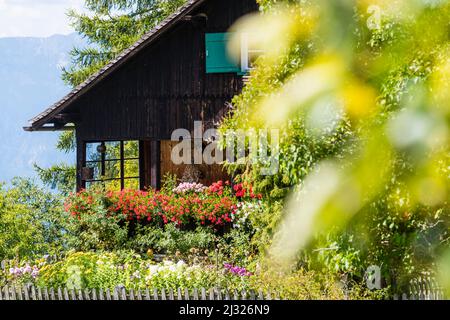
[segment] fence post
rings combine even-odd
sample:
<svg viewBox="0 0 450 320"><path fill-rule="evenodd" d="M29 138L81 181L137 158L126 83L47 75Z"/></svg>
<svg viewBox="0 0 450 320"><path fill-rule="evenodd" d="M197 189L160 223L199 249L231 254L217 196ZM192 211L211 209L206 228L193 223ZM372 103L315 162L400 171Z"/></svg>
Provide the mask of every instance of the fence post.
<svg viewBox="0 0 450 320"><path fill-rule="evenodd" d="M16 287L18 286L14 286L14 291L17 292L17 296L18 300L22 301L23 300L23 296L22 287L20 286ZM15 298L14 300L16 300Z"/></svg>
<svg viewBox="0 0 450 320"><path fill-rule="evenodd" d="M215 300L215 293L213 288L212 287L209 291L209 300L213 300L211 301Z"/></svg>
<svg viewBox="0 0 450 320"><path fill-rule="evenodd" d="M64 300L68 301L70 300L68 291L67 287L64 287L63 291L64 295Z"/></svg>
<svg viewBox="0 0 450 320"><path fill-rule="evenodd" d="M121 293L121 299L125 301L127 300L127 293L125 288L122 288Z"/></svg>
<svg viewBox="0 0 450 320"><path fill-rule="evenodd" d="M75 291L74 289L70 289L70 293L72 301L76 301L77 300L76 296Z"/></svg>
<svg viewBox="0 0 450 320"><path fill-rule="evenodd" d="M107 288L106 291L106 300L110 301L111 299L111 293L109 288Z"/></svg>
<svg viewBox="0 0 450 320"><path fill-rule="evenodd" d="M264 294L262 290L260 289L258 293L258 300L264 300Z"/></svg>
<svg viewBox="0 0 450 320"><path fill-rule="evenodd" d="M195 300L199 300L199 296L198 289L196 288L194 288L193 293L193 299Z"/></svg>
<svg viewBox="0 0 450 320"><path fill-rule="evenodd" d="M228 289L225 289L225 300L227 301L231 300L230 294Z"/></svg>
<svg viewBox="0 0 450 320"><path fill-rule="evenodd" d="M85 299L89 301L91 300L91 295L91 290L88 289L85 289ZM96 290L92 290L93 291L94 291Z"/></svg>
<svg viewBox="0 0 450 320"><path fill-rule="evenodd" d="M3 289L5 294L5 299L3 300L10 300L9 293L9 289L7 284Z"/></svg>
<svg viewBox="0 0 450 320"><path fill-rule="evenodd" d="M206 289L202 287L201 290L201 296L202 298L200 299L205 300L207 299L206 296Z"/></svg>
<svg viewBox="0 0 450 320"><path fill-rule="evenodd" d="M29 287L28 285L24 285L23 288L25 301L26 299L27 301L30 300L29 291Z"/></svg>
<svg viewBox="0 0 450 320"><path fill-rule="evenodd" d="M13 300L17 300L16 293L16 288L14 285L10 288L12 289L11 292L11 299Z"/></svg>
<svg viewBox="0 0 450 320"><path fill-rule="evenodd" d="M31 296L32 300L36 301L37 299L36 294L36 290L34 285L32 285L31 288Z"/></svg>

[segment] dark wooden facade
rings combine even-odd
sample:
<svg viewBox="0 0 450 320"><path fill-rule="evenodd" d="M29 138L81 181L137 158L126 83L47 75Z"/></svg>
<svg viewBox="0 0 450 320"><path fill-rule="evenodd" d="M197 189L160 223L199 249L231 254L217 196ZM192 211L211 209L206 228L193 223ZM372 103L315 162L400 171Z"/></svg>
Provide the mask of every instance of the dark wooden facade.
<svg viewBox="0 0 450 320"><path fill-rule="evenodd" d="M77 140L78 189L84 186L81 176L81 168L85 166L85 144L89 142L123 140L140 140L142 185L159 186L161 171L160 141L169 140L174 129L181 128L193 130L194 121L202 121L208 124L219 120L225 112L226 105L243 87L242 77L234 73L207 74L205 60L205 33L213 33L226 32L235 21L244 15L257 10L256 0L207 0L188 15L207 14L207 21L194 22L187 19L178 22L149 45L143 48L125 63L94 86L65 109L64 114L77 114L75 123Z"/></svg>

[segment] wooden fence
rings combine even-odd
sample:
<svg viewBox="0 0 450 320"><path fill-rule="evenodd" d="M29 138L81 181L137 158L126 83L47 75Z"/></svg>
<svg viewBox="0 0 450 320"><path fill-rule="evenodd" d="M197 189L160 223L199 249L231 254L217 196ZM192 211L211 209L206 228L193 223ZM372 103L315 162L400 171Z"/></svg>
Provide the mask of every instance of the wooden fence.
<svg viewBox="0 0 450 320"><path fill-rule="evenodd" d="M75 301L84 301L88 300L95 301L110 300L119 301L158 300L162 301L167 300L246 300L254 301L261 300L279 300L279 297L270 293L265 294L261 291L257 292L253 291L248 292L244 291L240 292L236 291L220 290L216 288L207 290L206 288L190 290L184 290L180 289L176 290L171 289L167 290L148 289L144 290L127 290L123 288L117 288L113 290L107 289L91 290L93 289L78 290L63 288L53 289L41 288L30 285L25 285L21 287L5 286L0 291L0 300L26 300Z"/></svg>
<svg viewBox="0 0 450 320"><path fill-rule="evenodd" d="M21 287L6 286L0 289L0 301L5 300L54 301L121 301L133 301L150 300L163 301L167 300L171 301L182 300L236 300L261 301L280 300L279 296L275 294L251 291L232 291L215 289L196 289L192 290L182 289L175 290L171 289L165 290L150 289L140 290L127 290L123 288L117 288L113 290L93 289L78 290L63 288L42 288L29 285L25 285ZM446 300L442 290L428 290L406 293L399 295L394 295L393 300Z"/></svg>
<svg viewBox="0 0 450 320"><path fill-rule="evenodd" d="M409 287L408 293L404 293L400 295L394 295L394 300L442 300L446 299L444 292L441 286L437 282L434 278L429 277L425 278L419 278L415 279L410 282Z"/></svg>
<svg viewBox="0 0 450 320"><path fill-rule="evenodd" d="M19 287L10 285L0 288L0 300L105 300L279 300L278 294L251 291L245 292L222 290L216 288L210 289L203 288L192 290L181 289L175 290L171 289L165 290L148 289L144 290L127 290L123 288L107 289L96 289L76 290L64 288L40 288L30 284ZM443 290L433 278L429 277L427 278L419 278L411 281L407 293L393 295L393 300L442 300L446 299ZM0 261L0 271L8 272L8 268L12 265L12 261ZM58 261L60 257L52 256L47 259L48 262Z"/></svg>

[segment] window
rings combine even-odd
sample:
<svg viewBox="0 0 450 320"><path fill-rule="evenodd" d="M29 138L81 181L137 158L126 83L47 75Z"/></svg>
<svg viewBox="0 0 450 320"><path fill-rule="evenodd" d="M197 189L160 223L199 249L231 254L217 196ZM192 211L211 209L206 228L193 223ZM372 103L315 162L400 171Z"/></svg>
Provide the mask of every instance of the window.
<svg viewBox="0 0 450 320"><path fill-rule="evenodd" d="M249 34L247 33L242 33L241 38L241 71L242 73L246 73L252 69L255 61L258 57L264 53L264 51L254 47L254 46L249 40Z"/></svg>
<svg viewBox="0 0 450 320"><path fill-rule="evenodd" d="M139 145L139 141L110 141L106 142L95 142L86 144L86 151L85 168L83 171L83 179L86 184L86 188L96 184L103 184L107 190L135 189L139 189L140 185L140 168Z"/></svg>
<svg viewBox="0 0 450 320"><path fill-rule="evenodd" d="M238 62L229 55L227 47L229 40L232 35L231 33L209 33L205 35L206 47L206 73L232 73L245 74L251 69L256 58L261 55L263 51L253 47L253 46L249 40L249 33L242 33L241 38L241 52L240 61Z"/></svg>

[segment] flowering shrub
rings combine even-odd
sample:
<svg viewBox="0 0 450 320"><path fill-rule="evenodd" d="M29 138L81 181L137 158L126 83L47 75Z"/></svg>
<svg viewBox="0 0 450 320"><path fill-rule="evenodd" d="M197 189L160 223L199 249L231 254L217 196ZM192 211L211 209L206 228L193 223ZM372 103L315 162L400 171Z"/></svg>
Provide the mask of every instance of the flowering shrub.
<svg viewBox="0 0 450 320"><path fill-rule="evenodd" d="M38 276L40 271L38 266L35 265L31 266L27 263L25 266L21 267L16 266L9 269L9 281L18 284L32 283Z"/></svg>
<svg viewBox="0 0 450 320"><path fill-rule="evenodd" d="M239 290L250 289L250 273L242 275L242 271L235 273L231 272L227 269L207 264L188 264L182 260L176 261L169 260L159 263L145 259L141 256L133 253L91 253L80 252L69 254L67 258L62 261L44 266L35 282L40 287L66 287L70 289L100 288L104 289L120 287L140 289L150 288L161 289L174 289L181 288L186 289L219 287Z"/></svg>
<svg viewBox="0 0 450 320"><path fill-rule="evenodd" d="M28 264L27 263L25 267L18 267L10 268L9 271L10 275L11 275L16 278L24 277L25 276L29 275L33 278L35 279L39 274L39 269L36 265L32 267Z"/></svg>
<svg viewBox="0 0 450 320"><path fill-rule="evenodd" d="M3 271L0 267L0 285L3 286L9 283L16 285L22 285L32 283L34 283L39 276L41 268L45 265L47 257L42 258L33 262L15 261L10 261L5 265L5 269Z"/></svg>
<svg viewBox="0 0 450 320"><path fill-rule="evenodd" d="M253 274L246 269L246 268L234 266L231 264L224 264L225 269L231 274L242 277L249 277L253 275Z"/></svg>
<svg viewBox="0 0 450 320"><path fill-rule="evenodd" d="M233 188L235 192L236 197L242 199L262 199L262 195L260 194L255 194L253 191L253 187L250 185L242 183L238 184L235 184Z"/></svg>
<svg viewBox="0 0 450 320"><path fill-rule="evenodd" d="M252 215L257 214L262 214L263 205L260 199L255 201L243 201L238 203L235 208L233 212L233 227L238 229L257 228L257 226L253 226L251 222Z"/></svg>
<svg viewBox="0 0 450 320"><path fill-rule="evenodd" d="M156 206L155 201L149 201L152 194L151 193L137 190L128 190L127 189L117 192L110 191L106 194L108 209L111 215L118 215L129 221L146 219L150 221L155 218L155 215L149 215L148 212L153 212Z"/></svg>
<svg viewBox="0 0 450 320"><path fill-rule="evenodd" d="M218 181L208 188L200 184L192 183L183 183L176 187L173 192L125 190L115 192L111 191L106 193L100 190L94 190L90 191L84 190L76 194L71 194L66 201L65 210L72 216L79 218L84 215L91 215L98 212L105 212L106 217L111 217L119 221L137 222L143 224L163 225L170 223L174 223L179 226L212 226L217 228L232 224L235 217L238 203L243 200L260 198L260 195L255 195L251 187L247 187L241 184L234 186L234 194L229 182Z"/></svg>
<svg viewBox="0 0 450 320"><path fill-rule="evenodd" d="M230 183L231 182L227 181L224 183L223 181L219 181L217 182L212 184L208 189L208 193L211 194L216 194L219 196L232 196L232 192L230 187Z"/></svg>
<svg viewBox="0 0 450 320"><path fill-rule="evenodd" d="M179 185L174 189L173 190L174 193L179 194L185 194L190 192L197 193L201 193L203 192L208 188L203 185L199 183L182 183Z"/></svg>
<svg viewBox="0 0 450 320"><path fill-rule="evenodd" d="M66 288L70 290L99 289L111 289L120 288L141 290L150 289L182 289L221 288L231 291L253 290L276 293L283 299L344 299L344 292L336 279L322 274L301 270L290 273L270 273L262 268L254 273L243 267L239 267L231 263L220 266L207 263L187 263L183 260L168 260L158 263L131 252L119 252L70 252L63 260L51 263L44 259L37 261L33 264L19 263L11 268L7 282L3 283L2 275L0 269L0 281L3 285L26 284L33 284L41 288ZM357 287L355 292L347 292L352 300L364 298ZM40 269L32 277L33 270Z"/></svg>

